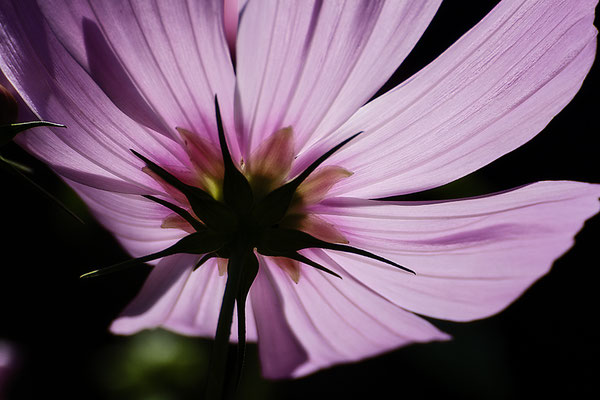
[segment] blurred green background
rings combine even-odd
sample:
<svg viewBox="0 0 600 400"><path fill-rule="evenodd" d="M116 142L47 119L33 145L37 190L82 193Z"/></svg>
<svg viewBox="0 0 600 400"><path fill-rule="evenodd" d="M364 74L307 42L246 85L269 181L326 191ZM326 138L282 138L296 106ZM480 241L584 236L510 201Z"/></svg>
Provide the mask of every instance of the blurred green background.
<svg viewBox="0 0 600 400"><path fill-rule="evenodd" d="M209 340L179 336L162 330L148 331L128 338L109 335L108 326L138 290L149 270L143 267L95 279L78 280L81 273L128 258L112 237L94 221L79 198L46 168L12 144L1 150L3 155L34 167L35 179L86 220L83 226L13 176L2 174L2 260L0 268L0 339L15 344L18 354L18 363L7 390L7 399L35 399L53 397L88 399L169 400L201 399L210 346ZM593 322L597 316L599 278L597 248L600 235L600 218L594 218L577 237L575 249L558 260L552 270L503 313L488 319L465 324L432 321L455 338L449 342L410 346L363 362L335 367L301 379L274 382L261 379L256 346L250 345L239 399L374 398L399 398L440 396L461 399L501 399L567 395L578 399L597 392L598 361L600 346ZM480 195L544 179L567 179L600 183L598 152L599 68L596 63L577 97L543 132L523 147L455 183L407 199L437 199ZM468 2L468 11L463 2L445 2L419 44L383 90L391 88L427 64L491 10L496 1Z"/></svg>

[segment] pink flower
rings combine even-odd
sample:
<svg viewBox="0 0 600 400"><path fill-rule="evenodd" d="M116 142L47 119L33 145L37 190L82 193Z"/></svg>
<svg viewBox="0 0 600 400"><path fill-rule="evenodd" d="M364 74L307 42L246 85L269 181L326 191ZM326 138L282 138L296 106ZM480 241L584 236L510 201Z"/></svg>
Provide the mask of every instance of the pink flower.
<svg viewBox="0 0 600 400"><path fill-rule="evenodd" d="M389 92L366 104L406 57L434 15L439 1L318 3L249 1L241 13L237 30L227 29L229 38L237 36L235 72L227 45L221 2L66 1L40 1L39 8L31 1L0 3L0 68L36 116L66 124L68 129L43 128L20 135L19 143L51 166L81 195L93 212L135 258L158 253L201 230L196 224L225 221L216 204L212 214L194 204L162 170L232 208L245 199L238 184L239 198L227 194L216 119L213 96L218 95L228 146L234 162L249 182L258 205L273 190L297 176L322 155L358 132L363 132L322 163L298 188L284 215L267 228L297 230L332 244L329 249L309 247L283 254L275 236L256 240L258 271L245 303L247 339L257 341L265 377L298 377L328 366L372 356L410 343L449 339L447 335L416 314L461 322L483 318L501 311L549 269L555 259L568 250L584 221L598 212L599 185L567 181L539 182L502 193L461 200L430 202L383 202L370 199L422 191L448 183L474 171L530 140L569 102L579 88L595 57L594 1L502 1L491 13L428 66ZM159 326L189 335L214 336L225 286L225 250L205 251L216 256L193 268L204 255L185 252L160 258L138 296L111 326L114 333L127 334ZM346 245L384 257L377 260L347 251ZM344 279L315 268L314 262ZM398 264L416 272L416 276L398 268Z"/></svg>

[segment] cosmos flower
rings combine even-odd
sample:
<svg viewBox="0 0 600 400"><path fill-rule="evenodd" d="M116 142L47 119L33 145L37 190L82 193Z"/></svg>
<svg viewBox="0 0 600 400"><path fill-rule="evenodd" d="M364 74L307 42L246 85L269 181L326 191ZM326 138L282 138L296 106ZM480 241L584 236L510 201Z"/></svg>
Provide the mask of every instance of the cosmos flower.
<svg viewBox="0 0 600 400"><path fill-rule="evenodd" d="M559 1L504 0L436 60L399 86L367 103L409 53L435 14L440 1L275 2L249 0L238 15L225 17L219 1L44 1L0 2L0 68L36 117L63 123L68 129L41 128L23 133L17 141L65 179L132 256L155 264L142 290L110 327L117 334L129 334L157 326L190 335L214 337L218 324L236 326L238 312L221 322L220 311L231 276L239 278L235 300L245 311L245 337L258 343L263 375L270 378L299 377L331 365L365 358L412 343L450 338L419 315L465 322L500 312L549 269L555 259L568 250L585 220L598 212L599 185L566 181L538 182L501 193L450 201L407 202L371 200L389 196L413 193L444 185L479 169L534 137L576 94L595 57L596 33L593 23L595 0ZM235 70L229 48L235 48ZM240 338L233 328L231 341Z"/></svg>

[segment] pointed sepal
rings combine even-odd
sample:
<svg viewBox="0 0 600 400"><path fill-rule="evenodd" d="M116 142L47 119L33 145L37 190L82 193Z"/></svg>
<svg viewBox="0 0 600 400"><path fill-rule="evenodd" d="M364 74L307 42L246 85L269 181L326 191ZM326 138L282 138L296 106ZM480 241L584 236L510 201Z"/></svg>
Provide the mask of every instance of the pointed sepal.
<svg viewBox="0 0 600 400"><path fill-rule="evenodd" d="M253 192L247 179L235 165L230 154L226 139L217 96L215 96L215 109L219 141L222 154L224 169L223 194L224 202L231 207L237 212L242 215L249 214L253 204Z"/></svg>
<svg viewBox="0 0 600 400"><path fill-rule="evenodd" d="M8 143L14 139L18 134L24 131L32 128L45 126L48 127L56 127L63 128L67 127L64 125L46 121L33 121L29 122L16 123L0 126L0 147Z"/></svg>
<svg viewBox="0 0 600 400"><path fill-rule="evenodd" d="M194 212L204 223L208 227L216 231L231 231L235 226L237 222L235 217L231 211L222 203L216 200L203 190L197 187L189 185L181 181L166 170L134 150L131 150L134 155L144 161L150 170L162 179L185 195L189 202Z"/></svg>
<svg viewBox="0 0 600 400"><path fill-rule="evenodd" d="M220 235L206 229L186 236L173 245L161 251L137 258L128 260L114 265L86 273L80 276L80 278L89 278L104 275L110 273L120 271L138 265L164 257L179 253L196 254L203 254L216 252L224 245L225 239Z"/></svg>
<svg viewBox="0 0 600 400"><path fill-rule="evenodd" d="M193 227L195 231L199 231L206 230L206 226L196 219L186 210L182 208L167 201L161 199L154 196L148 195L143 195L143 197L147 199L157 203L171 210L177 214L181 217Z"/></svg>
<svg viewBox="0 0 600 400"><path fill-rule="evenodd" d="M325 242L306 233L298 230L279 228L270 228L265 231L259 240L257 249L260 254L271 255L292 254L300 250L308 248L316 248L325 249L355 254L382 262L395 267L406 272L416 275L415 272L395 262L367 251L343 244Z"/></svg>

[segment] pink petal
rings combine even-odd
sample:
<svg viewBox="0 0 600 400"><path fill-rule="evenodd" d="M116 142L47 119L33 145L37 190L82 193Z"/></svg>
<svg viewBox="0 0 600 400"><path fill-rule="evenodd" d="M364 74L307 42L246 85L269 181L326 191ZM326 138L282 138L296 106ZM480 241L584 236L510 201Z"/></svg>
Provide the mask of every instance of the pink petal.
<svg viewBox="0 0 600 400"><path fill-rule="evenodd" d="M224 15L223 19L225 35L228 46L233 59L235 54L235 46L236 40L239 15L238 0L223 0L224 7L223 14Z"/></svg>
<svg viewBox="0 0 600 400"><path fill-rule="evenodd" d="M111 331L118 334L131 334L141 330L162 327L182 334L207 337L214 337L226 280L225 276L219 276L215 259L210 260L192 273L192 269L199 256L185 255L175 255L163 259L152 271L140 292L111 326ZM252 303L249 298L246 305L246 334L249 341L257 341L256 328L252 312ZM232 324L231 341L237 341L237 313L235 313Z"/></svg>
<svg viewBox="0 0 600 400"><path fill-rule="evenodd" d="M466 175L520 146L540 132L577 92L594 59L596 44L596 30L593 25L595 1L511 1L502 2L483 20L426 68L390 92L363 107L334 135L305 154L306 159L312 160L334 144L359 131L366 131L328 161L354 172L353 176L337 185L332 191L339 195L375 198L397 194L415 192L439 186Z"/></svg>
<svg viewBox="0 0 600 400"><path fill-rule="evenodd" d="M138 257L150 254L165 249L187 234L179 229L167 229L161 228L164 219L171 214L170 210L156 203L137 195L114 193L89 187L71 181L67 181L85 202L98 221L116 237L124 248L134 257Z"/></svg>
<svg viewBox="0 0 600 400"><path fill-rule="evenodd" d="M339 263L343 269L369 287L396 304L411 311L437 318L463 321L486 317L502 310L534 282L548 272L553 262L573 245L573 237L582 228L584 221L599 211L600 185L563 181L535 183L515 190L470 199L424 203L398 202L382 202L354 199L331 199L321 210L348 239L351 245L368 250L390 259L415 271L416 277L378 262L351 255L330 252L331 258Z"/></svg>
<svg viewBox="0 0 600 400"><path fill-rule="evenodd" d="M281 297L281 301L287 324L306 351L309 359L297 366L290 376L299 377L338 363L353 361L372 356L410 343L435 340L444 340L449 337L424 320L391 303L356 280L330 261L324 253L316 251L311 256L342 275L342 280L308 267L303 267L301 279L296 285L287 274L267 259L267 263L273 287ZM259 348L263 344L259 328ZM272 361L282 363L282 359Z"/></svg>
<svg viewBox="0 0 600 400"><path fill-rule="evenodd" d="M153 269L143 286L140 292L111 325L110 329L113 333L126 335L135 333L141 330L158 327L167 319L179 297L183 287L189 278L193 266L197 256L179 254L164 258Z"/></svg>
<svg viewBox="0 0 600 400"><path fill-rule="evenodd" d="M143 109L145 114L139 121L143 123L152 119L152 127L160 126L162 130L169 129L172 135L174 127L181 127L206 136L216 134L216 124L214 114L214 96L218 95L226 127L233 130L232 121L233 90L235 78L225 38L223 23L223 1L213 0L200 2L183 0L164 2L133 1L69 2L64 0L42 1L40 7L62 43L117 105L138 117ZM128 95L126 99L122 99L124 89Z"/></svg>
<svg viewBox="0 0 600 400"><path fill-rule="evenodd" d="M182 150L166 137L139 125L120 111L57 39L42 17L28 1L15 3L3 1L0 5L0 21L3 28L0 32L0 68L38 118L64 123L69 128L38 128L19 135L19 143L48 163L58 172L71 179L88 185L121 192L139 193L153 191L157 184L140 170L142 163L128 151L134 149L169 164L180 164L187 158Z"/></svg>
<svg viewBox="0 0 600 400"><path fill-rule="evenodd" d="M221 276L217 267L216 259L212 259L193 272L182 289L171 313L161 326L182 334L212 338L215 334L227 276ZM257 329L252 310L252 299L248 298L246 304L246 339L250 341L257 341ZM237 309L235 309L232 324L230 340L235 343L238 339L237 326Z"/></svg>
<svg viewBox="0 0 600 400"><path fill-rule="evenodd" d="M298 143L314 142L336 129L381 87L416 43L437 9L439 1L424 2L419 0L407 2L365 0L342 3L330 1L322 2L303 1L293 2L258 1L248 3L241 17L237 47L237 81L239 94L238 131L244 138L244 151L246 155L266 137L282 127L292 126Z"/></svg>
<svg viewBox="0 0 600 400"><path fill-rule="evenodd" d="M282 303L282 295L279 288L274 282L270 268L276 265L270 257L268 263L261 257L261 267L251 290L252 305L257 328L262 375L267 378L274 379L289 377L296 368L307 361L307 355L298 338L294 333L286 320Z"/></svg>

